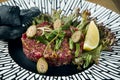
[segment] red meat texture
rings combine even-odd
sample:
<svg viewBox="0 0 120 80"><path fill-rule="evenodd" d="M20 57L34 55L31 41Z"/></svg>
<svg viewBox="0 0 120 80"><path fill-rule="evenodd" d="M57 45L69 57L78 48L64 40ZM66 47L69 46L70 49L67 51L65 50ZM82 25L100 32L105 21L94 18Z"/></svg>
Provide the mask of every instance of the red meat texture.
<svg viewBox="0 0 120 80"><path fill-rule="evenodd" d="M42 43L36 43L38 42L34 39L31 39L27 38L25 34L24 33L21 39L22 39L23 46L23 50L27 58L33 61L37 62L40 57L44 57L47 61L50 66L58 66L65 65L70 63L73 57L71 53L71 50L69 50L69 44L67 39L64 39L61 45L61 48L59 50L55 51L54 52L51 48L47 48L46 52L44 53L46 54L43 54L46 47L46 45ZM52 47L52 44L51 45Z"/></svg>

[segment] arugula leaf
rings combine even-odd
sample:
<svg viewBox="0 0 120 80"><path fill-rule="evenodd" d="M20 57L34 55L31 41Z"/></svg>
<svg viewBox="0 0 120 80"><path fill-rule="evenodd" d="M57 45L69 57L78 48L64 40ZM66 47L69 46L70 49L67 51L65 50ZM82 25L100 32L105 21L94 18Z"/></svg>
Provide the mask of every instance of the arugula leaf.
<svg viewBox="0 0 120 80"><path fill-rule="evenodd" d="M99 46L95 49L91 51L87 52L84 53L83 58L85 61L85 63L83 67L85 68L89 66L89 65L92 61L91 60L95 61L93 62L98 62L95 60L98 60L100 56L101 48L102 50L102 45Z"/></svg>
<svg viewBox="0 0 120 80"><path fill-rule="evenodd" d="M59 11L53 10L52 14L52 18L53 22L58 19L60 19L60 15L62 11L60 9Z"/></svg>

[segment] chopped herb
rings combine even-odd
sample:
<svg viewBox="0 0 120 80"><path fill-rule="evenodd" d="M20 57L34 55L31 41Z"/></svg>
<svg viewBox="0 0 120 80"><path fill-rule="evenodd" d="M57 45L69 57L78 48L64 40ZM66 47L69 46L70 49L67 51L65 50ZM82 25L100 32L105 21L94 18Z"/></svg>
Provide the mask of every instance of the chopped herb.
<svg viewBox="0 0 120 80"><path fill-rule="evenodd" d="M48 44L50 42L48 41L42 36L37 36L35 39L40 42L44 44Z"/></svg>
<svg viewBox="0 0 120 80"><path fill-rule="evenodd" d="M70 37L69 40L69 48L72 50L74 47L74 43L72 39Z"/></svg>
<svg viewBox="0 0 120 80"><path fill-rule="evenodd" d="M80 44L78 43L76 43L76 46L75 57L78 57L80 53Z"/></svg>

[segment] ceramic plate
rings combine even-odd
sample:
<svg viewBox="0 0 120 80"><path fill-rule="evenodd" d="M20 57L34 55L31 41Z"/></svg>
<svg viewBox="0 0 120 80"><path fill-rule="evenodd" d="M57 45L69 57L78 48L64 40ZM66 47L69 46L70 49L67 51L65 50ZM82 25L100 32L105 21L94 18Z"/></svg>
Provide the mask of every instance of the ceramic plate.
<svg viewBox="0 0 120 80"><path fill-rule="evenodd" d="M105 79L103 80L110 79L108 80L114 79L119 80L120 78L120 15L119 15L112 11L103 7L102 6L87 2L83 0L8 0L7 2L1 3L0 4L1 5L16 5L20 7L20 9L27 9L34 6L39 7L39 8L42 13L46 13L51 14L51 10L54 9L58 10L60 9L63 11L62 14L67 15L71 14L74 8L79 7L80 9L80 11L82 11L86 9L90 10L91 14L91 17L97 17L98 24L99 23L103 22L103 23L105 26L110 28L112 32L116 35L116 40L117 44L116 46L112 46L113 50L111 52L105 51L101 52L101 57L99 63L99 65L95 65L95 64L90 67L89 68L82 71L77 71L74 67L74 66L69 65L57 68L55 67L51 67L49 71L45 75L41 75L37 73L35 66L35 63L32 62L27 59L23 53L22 48L21 40L20 39L12 40L8 41L10 42L0 41L0 79L3 80L16 80L21 79L21 80L25 79L29 80L33 80L37 79L42 80L70 80L68 79L75 80L98 80Z"/></svg>

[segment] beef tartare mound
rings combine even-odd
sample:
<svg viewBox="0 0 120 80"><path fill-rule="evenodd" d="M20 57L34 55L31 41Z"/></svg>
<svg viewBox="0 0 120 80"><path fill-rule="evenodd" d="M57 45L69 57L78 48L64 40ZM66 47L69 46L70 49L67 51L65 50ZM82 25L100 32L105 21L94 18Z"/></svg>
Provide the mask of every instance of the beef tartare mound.
<svg viewBox="0 0 120 80"><path fill-rule="evenodd" d="M46 47L46 45L42 43L35 41L37 40L27 38L26 35L27 34L23 34L22 38L23 48L24 52L27 57L28 58L33 61L37 62L39 58L44 57L47 61L49 65L53 66L57 66L69 64L71 62L73 55L71 54L71 50L69 50L69 45L67 39L64 39L61 45L61 48L57 51L52 50L52 48L48 48L44 54L44 51Z"/></svg>

